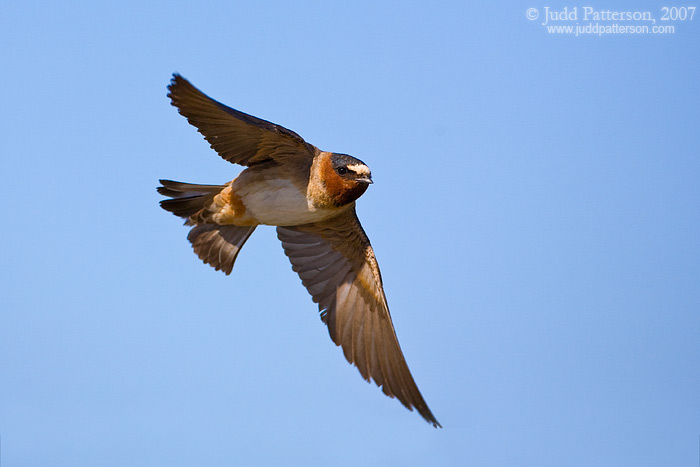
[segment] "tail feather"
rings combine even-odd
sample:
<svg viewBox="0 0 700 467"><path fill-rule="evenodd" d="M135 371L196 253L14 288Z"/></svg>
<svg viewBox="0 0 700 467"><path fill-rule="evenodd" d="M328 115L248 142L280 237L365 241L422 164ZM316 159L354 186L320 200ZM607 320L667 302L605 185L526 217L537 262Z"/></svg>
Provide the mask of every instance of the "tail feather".
<svg viewBox="0 0 700 467"><path fill-rule="evenodd" d="M192 184L167 180L159 180L162 185L157 188L158 193L171 198L159 201L162 208L180 217L187 219L194 215L210 204L214 197L226 186L220 185L208 185Z"/></svg>
<svg viewBox="0 0 700 467"><path fill-rule="evenodd" d="M157 188L158 193L171 198L159 201L162 208L178 216L186 219L186 224L195 226L189 232L188 239L192 245L195 252L201 260L226 274L230 274L238 254L243 245L256 228L255 226L220 225L206 222L206 216L202 215L211 204L218 193L227 186L223 185L206 185L192 184L167 180L160 180L161 186Z"/></svg>

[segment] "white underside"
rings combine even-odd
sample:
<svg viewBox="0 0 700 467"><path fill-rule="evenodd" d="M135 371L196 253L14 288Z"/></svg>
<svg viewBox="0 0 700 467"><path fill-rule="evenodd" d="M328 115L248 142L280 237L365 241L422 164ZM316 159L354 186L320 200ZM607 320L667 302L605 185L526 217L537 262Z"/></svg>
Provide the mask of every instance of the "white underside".
<svg viewBox="0 0 700 467"><path fill-rule="evenodd" d="M248 214L252 215L260 223L270 225L297 225L321 221L338 214L338 209L317 208L307 201L306 193L301 191L288 180L276 178L256 181L249 181L244 184L233 183L236 193L241 199L246 208Z"/></svg>

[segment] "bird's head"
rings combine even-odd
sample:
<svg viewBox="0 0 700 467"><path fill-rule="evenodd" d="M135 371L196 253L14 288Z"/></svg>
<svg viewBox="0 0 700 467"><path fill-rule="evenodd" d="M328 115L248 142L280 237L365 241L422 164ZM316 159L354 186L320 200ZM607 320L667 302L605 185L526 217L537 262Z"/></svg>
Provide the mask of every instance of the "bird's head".
<svg viewBox="0 0 700 467"><path fill-rule="evenodd" d="M372 182L371 173L370 169L360 160L346 154L332 153L325 153L321 156L326 159L321 161L323 168L320 173L322 181L324 185L326 194L335 206L343 206L357 200L366 190Z"/></svg>
<svg viewBox="0 0 700 467"><path fill-rule="evenodd" d="M358 159L345 154L332 153L330 159L331 165L335 173L345 181L367 185L373 183L371 177L371 172L368 166Z"/></svg>

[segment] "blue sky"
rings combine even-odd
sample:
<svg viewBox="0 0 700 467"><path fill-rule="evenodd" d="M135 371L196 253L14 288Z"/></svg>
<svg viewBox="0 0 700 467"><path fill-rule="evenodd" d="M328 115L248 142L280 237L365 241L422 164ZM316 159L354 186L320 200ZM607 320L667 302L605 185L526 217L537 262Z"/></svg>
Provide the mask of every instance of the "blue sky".
<svg viewBox="0 0 700 467"><path fill-rule="evenodd" d="M0 327L0 455L3 465L340 465L620 466L697 465L700 422L700 19L675 22L675 34L587 36L549 35L540 20L527 20L527 8L588 6L582 3L494 2L476 7L465 3L311 2L221 2L202 5L189 2L14 2L4 5L0 17L2 196ZM322 149L352 154L370 165L375 182L358 203L358 213L377 253L398 337L419 387L444 429L438 431L361 379L330 340L313 303L289 265L272 228L259 228L246 244L230 277L202 264L191 251L181 221L158 208L157 178L224 184L240 170L219 158L168 102L165 89L173 72L181 73L208 94L233 107L286 126ZM612 2L595 8L661 12L661 2Z"/></svg>

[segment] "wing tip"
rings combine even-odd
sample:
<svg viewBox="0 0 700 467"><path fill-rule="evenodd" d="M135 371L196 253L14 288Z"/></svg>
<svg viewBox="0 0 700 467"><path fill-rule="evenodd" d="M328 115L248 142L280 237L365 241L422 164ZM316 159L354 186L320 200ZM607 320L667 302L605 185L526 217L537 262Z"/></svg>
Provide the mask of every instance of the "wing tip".
<svg viewBox="0 0 700 467"><path fill-rule="evenodd" d="M425 402L421 401L422 403L420 407L414 403L403 404L411 411L416 410L421 417L435 428L443 428ZM389 397L393 398L396 397L392 395ZM401 402L404 403L400 399L396 398Z"/></svg>
<svg viewBox="0 0 700 467"><path fill-rule="evenodd" d="M438 428L442 429L443 427L442 426L433 415L431 411L426 407L427 413L423 413L419 412L424 419L435 428L437 429Z"/></svg>
<svg viewBox="0 0 700 467"><path fill-rule="evenodd" d="M172 76L171 80L167 88L168 92L167 96L171 101L171 105L172 105L178 108L180 115L182 111L176 101L189 93L202 93L192 85L190 81L185 78L179 73L175 72Z"/></svg>
<svg viewBox="0 0 700 467"><path fill-rule="evenodd" d="M172 91L172 88L184 82L190 83L189 82L189 81L180 74L178 72L174 72L172 75L171 80L168 86L169 91Z"/></svg>
<svg viewBox="0 0 700 467"><path fill-rule="evenodd" d="M396 399L411 412L415 409L421 417L435 428L443 428L423 399L422 395L418 394L420 400L415 402L410 400L404 394L401 398L390 389L386 384L380 383L372 376L371 372L368 372L367 375L363 374L362 370L355 360L346 357L348 363L357 368L362 378L369 383L373 382L381 389L383 393L391 399ZM342 345L334 340L333 340L337 347Z"/></svg>

